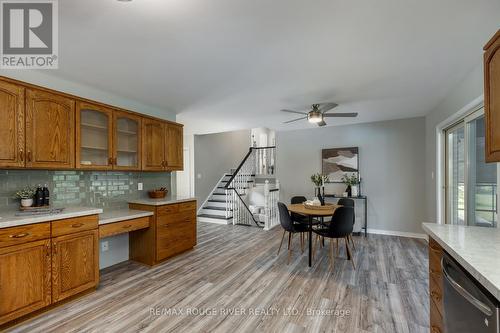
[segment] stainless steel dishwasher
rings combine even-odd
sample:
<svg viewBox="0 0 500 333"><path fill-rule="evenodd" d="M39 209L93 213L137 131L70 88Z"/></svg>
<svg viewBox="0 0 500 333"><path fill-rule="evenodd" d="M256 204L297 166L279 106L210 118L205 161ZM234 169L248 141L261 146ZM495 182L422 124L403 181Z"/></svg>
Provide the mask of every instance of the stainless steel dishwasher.
<svg viewBox="0 0 500 333"><path fill-rule="evenodd" d="M443 285L444 327L445 333L480 333L484 332L499 333L499 302L487 291L457 263L448 254L444 253L441 264L443 273Z"/></svg>

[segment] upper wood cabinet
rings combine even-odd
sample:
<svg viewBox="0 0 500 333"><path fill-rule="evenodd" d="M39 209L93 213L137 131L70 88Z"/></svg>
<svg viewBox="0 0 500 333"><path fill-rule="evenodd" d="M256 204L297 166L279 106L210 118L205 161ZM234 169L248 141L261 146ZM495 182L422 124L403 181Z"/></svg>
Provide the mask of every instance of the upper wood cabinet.
<svg viewBox="0 0 500 333"><path fill-rule="evenodd" d="M113 126L114 130L113 135L113 168L119 170L141 170L142 147L141 142L142 138L141 117L130 113L118 111L113 111Z"/></svg>
<svg viewBox="0 0 500 333"><path fill-rule="evenodd" d="M488 42L484 48L484 99L486 126L486 162L500 162L500 31L499 29L492 39Z"/></svg>
<svg viewBox="0 0 500 333"><path fill-rule="evenodd" d="M113 111L109 109L92 104L78 101L76 115L76 164L77 168L88 169L99 169L101 170L112 169L113 163L112 153Z"/></svg>
<svg viewBox="0 0 500 333"><path fill-rule="evenodd" d="M165 145L166 166L168 170L183 170L183 126L179 125L167 123L165 127L166 131L166 147Z"/></svg>
<svg viewBox="0 0 500 333"><path fill-rule="evenodd" d="M11 246L4 248L0 248L0 325L44 307L51 304L51 251L50 240L47 239Z"/></svg>
<svg viewBox="0 0 500 333"><path fill-rule="evenodd" d="M25 123L24 100L25 91L24 87L0 81L0 119L2 119L0 122L0 167L23 167L25 156Z"/></svg>
<svg viewBox="0 0 500 333"><path fill-rule="evenodd" d="M142 169L148 171L160 171L165 170L166 163L165 162L165 142L166 132L164 123L161 121L149 118L143 118L142 123L142 133L143 137L142 152L143 156Z"/></svg>
<svg viewBox="0 0 500 333"><path fill-rule="evenodd" d="M97 286L99 281L98 230L85 231L73 234L56 237L52 239L52 293L53 303L77 294L81 292Z"/></svg>
<svg viewBox="0 0 500 333"><path fill-rule="evenodd" d="M32 89L26 89L26 166L33 168L60 169L75 168L75 101L70 98L44 91Z"/></svg>
<svg viewBox="0 0 500 333"><path fill-rule="evenodd" d="M4 77L0 78L0 168L67 169L146 171L174 171L183 169L183 125L157 119L107 105L24 83Z"/></svg>

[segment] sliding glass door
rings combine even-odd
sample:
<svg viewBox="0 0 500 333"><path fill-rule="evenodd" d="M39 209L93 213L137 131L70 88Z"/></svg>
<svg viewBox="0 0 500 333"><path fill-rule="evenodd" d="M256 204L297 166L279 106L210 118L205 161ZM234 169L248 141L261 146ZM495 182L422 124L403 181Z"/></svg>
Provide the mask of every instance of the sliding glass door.
<svg viewBox="0 0 500 333"><path fill-rule="evenodd" d="M485 163L485 130L483 109L480 109L445 131L446 139L446 222L450 224L496 227L497 221L497 185L499 177L496 163Z"/></svg>

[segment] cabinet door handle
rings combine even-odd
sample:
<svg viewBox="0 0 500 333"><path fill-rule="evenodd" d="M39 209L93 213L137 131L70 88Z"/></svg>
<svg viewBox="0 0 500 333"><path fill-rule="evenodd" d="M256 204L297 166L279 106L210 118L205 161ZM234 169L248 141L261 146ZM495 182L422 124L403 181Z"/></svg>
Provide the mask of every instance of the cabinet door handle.
<svg viewBox="0 0 500 333"><path fill-rule="evenodd" d="M21 162L24 162L24 152L22 148L19 150L19 157Z"/></svg>
<svg viewBox="0 0 500 333"><path fill-rule="evenodd" d="M132 227L132 225L127 225L122 227L125 229L127 229Z"/></svg>
<svg viewBox="0 0 500 333"><path fill-rule="evenodd" d="M32 154L30 150L28 150L27 155L27 161L30 162L32 161Z"/></svg>
<svg viewBox="0 0 500 333"><path fill-rule="evenodd" d="M30 234L28 233L22 233L18 234L8 236L11 238L17 238L15 239L27 237Z"/></svg>
<svg viewBox="0 0 500 333"><path fill-rule="evenodd" d="M83 226L83 223L77 223L70 225L74 228L78 228Z"/></svg>
<svg viewBox="0 0 500 333"><path fill-rule="evenodd" d="M113 165L113 159L114 158L110 157L108 159L108 165Z"/></svg>
<svg viewBox="0 0 500 333"><path fill-rule="evenodd" d="M46 256L49 257L50 257L51 253L50 248L50 243L51 242L47 243L46 248Z"/></svg>

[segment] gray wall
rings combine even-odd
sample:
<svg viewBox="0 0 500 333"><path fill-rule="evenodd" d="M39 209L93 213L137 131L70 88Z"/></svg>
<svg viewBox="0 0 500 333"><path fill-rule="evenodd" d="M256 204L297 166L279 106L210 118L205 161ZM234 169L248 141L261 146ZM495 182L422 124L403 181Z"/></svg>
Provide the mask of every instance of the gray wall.
<svg viewBox="0 0 500 333"><path fill-rule="evenodd" d="M321 151L325 148L359 146L361 176L363 177L362 192L368 196L368 213L369 229L422 233L421 224L424 220L425 214L424 168L425 164L425 119L421 117L417 118L362 124L277 132L277 176L281 184L281 200L288 202L293 195L313 196L313 186L310 180L310 175L321 171Z"/></svg>
<svg viewBox="0 0 500 333"><path fill-rule="evenodd" d="M437 222L436 161L436 156L437 152L436 141L436 126L459 111L464 107L483 94L483 67L480 63L475 69L466 76L460 84L450 91L444 100L432 111L426 117L426 133L425 137L426 141L426 154L425 181L426 203L426 222Z"/></svg>
<svg viewBox="0 0 500 333"><path fill-rule="evenodd" d="M195 135L194 140L194 164L195 186L195 195L198 199L198 205L202 204L218 181L224 173L229 172L231 168L236 168L248 152L250 145L250 130L243 130L239 131L227 132L213 134L199 135Z"/></svg>

